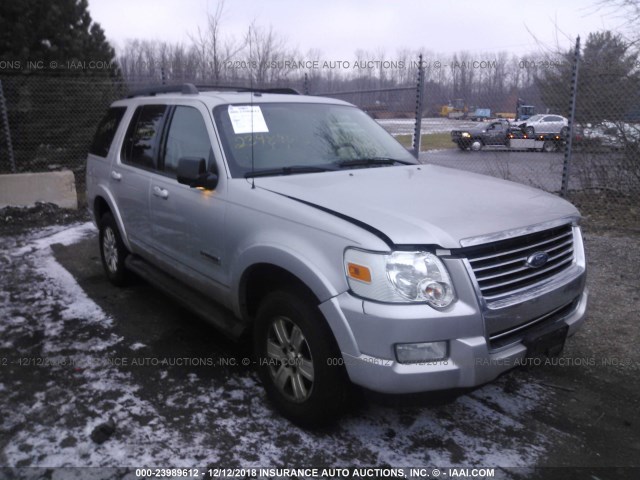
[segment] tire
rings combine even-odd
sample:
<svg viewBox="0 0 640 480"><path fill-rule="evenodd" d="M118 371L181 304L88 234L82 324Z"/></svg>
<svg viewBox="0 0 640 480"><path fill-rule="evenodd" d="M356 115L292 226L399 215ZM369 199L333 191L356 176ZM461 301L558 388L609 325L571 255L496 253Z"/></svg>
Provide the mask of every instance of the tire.
<svg viewBox="0 0 640 480"><path fill-rule="evenodd" d="M557 151L557 146L554 142L550 140L546 140L543 145L542 151L549 153Z"/></svg>
<svg viewBox="0 0 640 480"><path fill-rule="evenodd" d="M100 253L103 267L107 277L111 283L117 286L125 286L128 282L129 276L125 266L125 259L129 253L123 242L117 225L111 213L107 212L101 218L99 229L99 241Z"/></svg>
<svg viewBox="0 0 640 480"><path fill-rule="evenodd" d="M474 140L473 140L470 146L471 150L474 151L480 151L483 147L483 142L480 140L476 139Z"/></svg>
<svg viewBox="0 0 640 480"><path fill-rule="evenodd" d="M565 139L568 133L568 127L564 126L566 127L562 127L562 129L560 131L560 136L564 139Z"/></svg>
<svg viewBox="0 0 640 480"><path fill-rule="evenodd" d="M535 131L533 127L526 127L524 131L527 136L531 137L535 135Z"/></svg>
<svg viewBox="0 0 640 480"><path fill-rule="evenodd" d="M308 428L318 427L332 423L339 417L347 403L350 386L340 353L332 333L310 295L298 290L278 290L267 295L261 303L257 313L254 331L254 349L258 362L258 372L269 399L279 413L297 425Z"/></svg>

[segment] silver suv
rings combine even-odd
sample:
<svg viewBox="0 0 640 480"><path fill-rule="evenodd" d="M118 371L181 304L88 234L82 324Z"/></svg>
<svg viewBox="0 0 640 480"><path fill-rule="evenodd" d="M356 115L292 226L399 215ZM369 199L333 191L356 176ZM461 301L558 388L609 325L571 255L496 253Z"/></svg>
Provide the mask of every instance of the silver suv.
<svg viewBox="0 0 640 480"><path fill-rule="evenodd" d="M534 355L556 355L584 320L586 307L585 259L577 209L564 200L532 188L493 178L432 165L422 165L376 123L355 106L333 99L295 95L283 91L205 92L190 85L152 89L115 102L99 125L87 162L87 200L99 232L100 251L107 276L115 285L123 285L132 271L174 297L234 339L248 332L253 337L258 372L270 400L281 413L298 424L310 426L332 421L342 409L352 383L378 392L405 393L481 385Z"/></svg>

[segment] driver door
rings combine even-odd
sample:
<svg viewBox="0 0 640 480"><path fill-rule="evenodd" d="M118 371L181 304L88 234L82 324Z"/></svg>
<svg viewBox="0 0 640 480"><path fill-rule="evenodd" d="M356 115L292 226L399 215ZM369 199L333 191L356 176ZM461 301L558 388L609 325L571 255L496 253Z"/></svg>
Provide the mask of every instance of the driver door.
<svg viewBox="0 0 640 480"><path fill-rule="evenodd" d="M182 270L190 276L198 274L223 283L221 267L224 243L224 219L226 207L224 177L213 191L199 190L177 182L176 173L179 159L185 157L205 158L209 171L218 172L218 166L212 149L214 134L210 116L205 107L197 102L189 104L173 105L169 114L161 148L159 171L151 180L149 200L154 246L166 262L173 265L177 262Z"/></svg>
<svg viewBox="0 0 640 480"><path fill-rule="evenodd" d="M506 139L505 135L506 133L503 126L501 122L491 123L486 132L487 137L485 143L488 145L504 145Z"/></svg>

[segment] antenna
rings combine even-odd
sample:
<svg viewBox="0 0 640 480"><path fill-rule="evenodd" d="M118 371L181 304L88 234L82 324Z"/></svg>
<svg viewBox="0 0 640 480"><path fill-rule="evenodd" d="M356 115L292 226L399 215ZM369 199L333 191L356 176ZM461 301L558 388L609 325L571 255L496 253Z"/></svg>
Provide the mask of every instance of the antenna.
<svg viewBox="0 0 640 480"><path fill-rule="evenodd" d="M250 56L249 60L250 82L251 91L249 92L250 98L250 105L251 127L251 165L252 177L251 175L252 183L252 189L255 189L255 177L253 174L255 170L254 153L254 130L253 119L254 115L253 108L253 87L252 50L252 24L249 27L249 46Z"/></svg>

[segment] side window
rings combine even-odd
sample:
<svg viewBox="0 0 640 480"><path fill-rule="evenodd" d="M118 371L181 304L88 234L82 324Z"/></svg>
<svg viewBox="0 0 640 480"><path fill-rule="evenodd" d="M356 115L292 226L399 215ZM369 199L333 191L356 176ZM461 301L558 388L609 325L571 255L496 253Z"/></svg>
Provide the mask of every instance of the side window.
<svg viewBox="0 0 640 480"><path fill-rule="evenodd" d="M126 110L126 107L111 107L107 112L99 124L88 153L103 157L107 156L112 142L116 132Z"/></svg>
<svg viewBox="0 0 640 480"><path fill-rule="evenodd" d="M209 163L212 148L208 132L202 116L199 110L195 108L186 106L177 106L172 117L170 127L166 139L166 143L164 157L164 171L174 174L177 170L178 160L183 157L190 157L203 158Z"/></svg>
<svg viewBox="0 0 640 480"><path fill-rule="evenodd" d="M124 162L146 168L155 168L155 163L158 144L158 138L162 127L162 123L167 107L166 105L145 105L138 108L134 114L123 145L122 158Z"/></svg>

